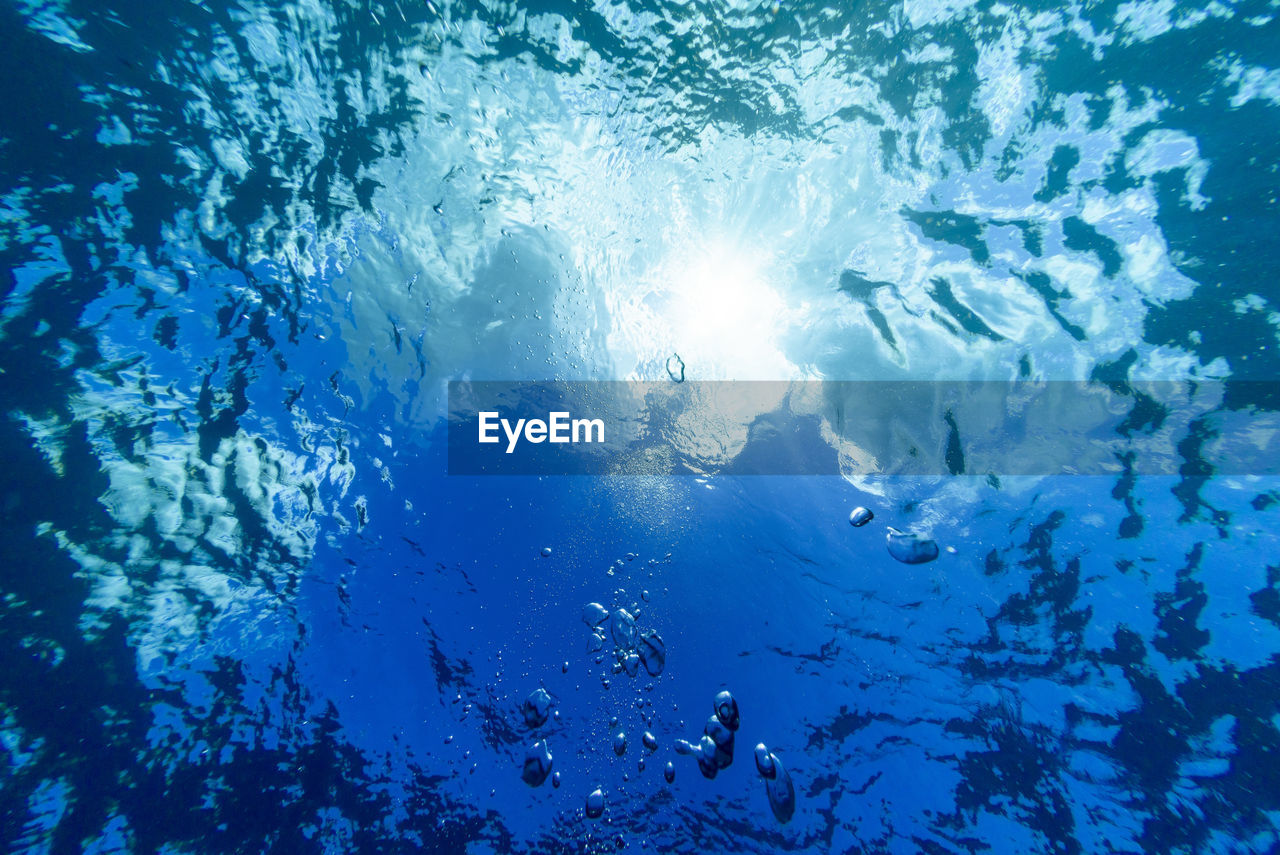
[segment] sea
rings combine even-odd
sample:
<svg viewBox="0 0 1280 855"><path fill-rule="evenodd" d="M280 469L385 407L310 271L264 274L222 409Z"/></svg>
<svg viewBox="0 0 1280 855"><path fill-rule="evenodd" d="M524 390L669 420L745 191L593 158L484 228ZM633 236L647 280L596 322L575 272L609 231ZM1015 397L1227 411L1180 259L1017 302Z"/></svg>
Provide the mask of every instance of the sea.
<svg viewBox="0 0 1280 855"><path fill-rule="evenodd" d="M1280 11L1276 0L848 0L1 0L0 5L0 851L15 853L949 853L1270 853L1280 851ZM605 445L479 444L478 413L543 420L555 410L601 422Z"/></svg>

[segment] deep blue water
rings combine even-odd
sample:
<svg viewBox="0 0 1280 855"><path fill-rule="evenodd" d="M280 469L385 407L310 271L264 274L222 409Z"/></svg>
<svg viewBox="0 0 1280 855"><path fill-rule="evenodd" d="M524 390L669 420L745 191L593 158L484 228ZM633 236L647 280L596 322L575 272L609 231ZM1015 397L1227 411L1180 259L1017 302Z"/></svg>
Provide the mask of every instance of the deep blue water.
<svg viewBox="0 0 1280 855"><path fill-rule="evenodd" d="M1058 3L484 2L134 3L8 0L0 10L0 849L15 852L1221 852L1280 852L1280 478L1228 464L1276 443L1280 374L1280 23L1275 3ZM1110 474L1017 476L953 463L947 476L882 476L833 424L817 421L841 461L841 476L449 476L445 385L456 380L674 380L672 354L690 381L1095 381L1134 401L1124 440L1171 432L1177 457L1157 475L1119 457ZM612 638L596 653L583 609L629 610L666 645L661 675L614 673ZM714 469L742 454L751 410L675 425L673 454ZM676 740L698 741L719 691L731 690L742 716L733 763L709 780ZM796 789L794 817L776 818L751 751L761 741L781 760ZM887 525L925 534L943 548L935 562L902 564L884 548ZM1203 406L1185 423L1134 390L1153 379L1191 390ZM966 415L921 410L920 438L968 440ZM521 780L527 750L545 737L561 786ZM531 728L520 706L540 686L554 698L554 718ZM847 521L860 504L876 514L862 529ZM604 813L587 817L588 794L600 788Z"/></svg>

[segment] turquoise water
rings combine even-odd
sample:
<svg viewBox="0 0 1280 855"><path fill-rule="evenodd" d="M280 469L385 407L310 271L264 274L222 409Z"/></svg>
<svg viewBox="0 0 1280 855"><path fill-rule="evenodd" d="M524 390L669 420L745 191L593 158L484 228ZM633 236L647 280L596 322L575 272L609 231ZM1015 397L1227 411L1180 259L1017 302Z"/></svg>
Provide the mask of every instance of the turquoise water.
<svg viewBox="0 0 1280 855"><path fill-rule="evenodd" d="M1275 3L801 3L95 2L12 0L0 7L0 544L0 847L13 852L1272 852L1280 845L1280 482L1266 461L1280 426L1279 224L1280 32ZM686 474L476 476L448 474L447 383L550 380L680 382L776 381L777 396L744 400L729 390L710 412L672 420L660 443ZM969 411L929 405L875 449L851 441L845 425L890 403L842 400L837 420L793 391L811 383L1091 381L1118 396L1120 426L1071 407L1063 422L1128 442L1156 437L1174 450L1153 470L1122 454L1086 470L1034 446L1056 465L1030 474L982 467ZM837 466L825 475L738 477L760 415L785 405L805 417ZM741 710L732 765L711 763L723 738L713 700L727 689ZM937 559L907 564L885 547L889 526L935 542ZM895 451L920 447L946 461L944 470L904 475ZM663 667L626 660L645 651L617 612L663 641ZM527 773L530 745L545 738L559 786ZM1184 403L1158 407L1141 384L1168 381ZM522 706L540 686L555 700L544 723ZM582 615L591 602L609 614L600 642ZM794 785L794 814L779 801L778 766ZM715 731L709 753L680 751Z"/></svg>

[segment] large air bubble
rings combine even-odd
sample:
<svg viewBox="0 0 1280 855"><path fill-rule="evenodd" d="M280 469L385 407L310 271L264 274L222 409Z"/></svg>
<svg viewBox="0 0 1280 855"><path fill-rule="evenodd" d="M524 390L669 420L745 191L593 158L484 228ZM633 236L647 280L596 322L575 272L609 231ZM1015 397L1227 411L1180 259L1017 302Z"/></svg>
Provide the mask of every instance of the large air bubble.
<svg viewBox="0 0 1280 855"><path fill-rule="evenodd" d="M539 740L532 745L527 752L522 771L522 780L531 787L540 787L552 772L553 759L547 740Z"/></svg>
<svg viewBox="0 0 1280 855"><path fill-rule="evenodd" d="M891 556L900 562L907 564L919 564L931 562L939 556L939 549L937 543L931 539L890 527L886 536L886 545Z"/></svg>

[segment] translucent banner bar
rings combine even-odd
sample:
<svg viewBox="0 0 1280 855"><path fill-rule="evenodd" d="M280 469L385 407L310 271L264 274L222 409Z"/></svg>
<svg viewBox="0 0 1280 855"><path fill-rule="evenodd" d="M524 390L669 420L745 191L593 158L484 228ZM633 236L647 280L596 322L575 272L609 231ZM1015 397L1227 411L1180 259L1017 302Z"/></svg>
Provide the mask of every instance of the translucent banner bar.
<svg viewBox="0 0 1280 855"><path fill-rule="evenodd" d="M1280 384L1267 382L1087 382L817 381L795 382L483 382L451 382L448 397L448 472L457 475L993 475L997 476L1092 475L1268 475L1280 473L1280 412L1239 403L1280 398Z"/></svg>

